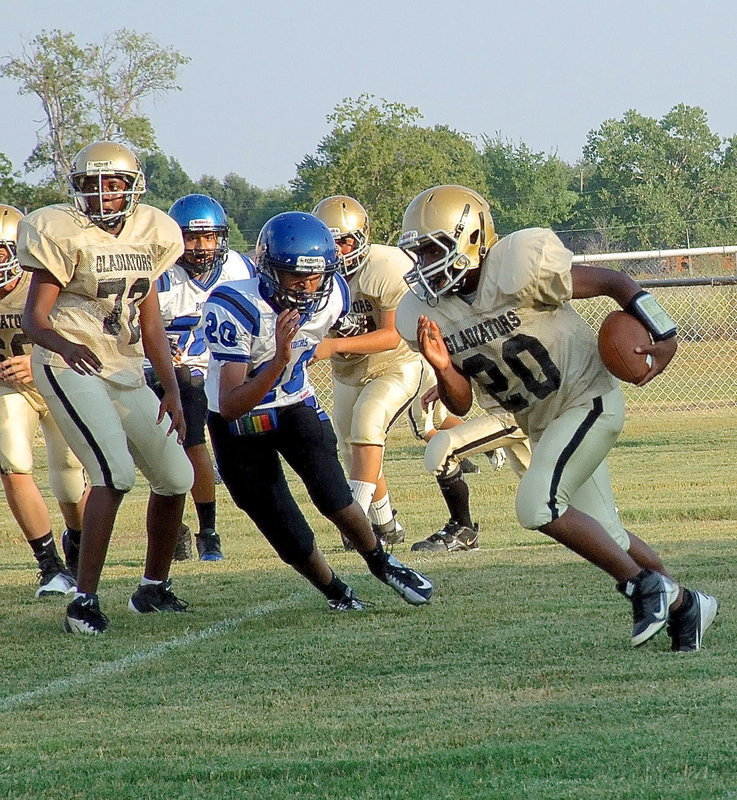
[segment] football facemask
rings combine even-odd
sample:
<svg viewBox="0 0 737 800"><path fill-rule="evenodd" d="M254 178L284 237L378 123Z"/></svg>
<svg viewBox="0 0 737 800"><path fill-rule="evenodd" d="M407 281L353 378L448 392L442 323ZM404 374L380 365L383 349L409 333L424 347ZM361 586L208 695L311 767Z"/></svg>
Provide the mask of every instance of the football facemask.
<svg viewBox="0 0 737 800"><path fill-rule="evenodd" d="M370 248L370 227L367 212L359 202L353 198L342 195L338 195L321 200L315 207L312 213L326 224L338 244L350 237L354 240L354 245L351 251L343 256L342 274L347 277L351 275L363 266L368 259Z"/></svg>
<svg viewBox="0 0 737 800"><path fill-rule="evenodd" d="M132 214L146 189L144 176L138 158L124 145L114 142L96 142L80 150L73 160L72 169L68 177L70 187L69 192L78 210L100 227L110 229L119 226L126 218ZM108 177L118 177L125 183L125 189L112 192L104 190L103 180ZM117 197L122 196L124 201L120 208L106 211L105 206L111 196Z"/></svg>
<svg viewBox="0 0 737 800"><path fill-rule="evenodd" d="M19 210L11 206L0 204L0 253L5 260L0 260L0 289L6 286L21 275L21 268L17 256L17 232L18 224L23 215Z"/></svg>

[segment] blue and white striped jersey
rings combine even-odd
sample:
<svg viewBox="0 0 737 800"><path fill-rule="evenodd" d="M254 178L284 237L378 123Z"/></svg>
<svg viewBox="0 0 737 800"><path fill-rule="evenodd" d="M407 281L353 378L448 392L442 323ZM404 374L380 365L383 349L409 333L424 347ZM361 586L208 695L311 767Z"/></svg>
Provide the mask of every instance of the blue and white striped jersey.
<svg viewBox="0 0 737 800"><path fill-rule="evenodd" d="M220 368L225 363L234 361L251 363L249 375L254 376L274 357L276 321L279 313L262 295L258 278L221 284L209 296L203 311L205 339L212 355L205 385L210 411L219 411L219 386ZM292 353L289 363L276 382L255 410L286 406L315 396L315 391L309 380L306 367L317 345L336 321L350 310L350 293L344 278L336 274L333 279L333 286L325 307L302 325L292 341Z"/></svg>

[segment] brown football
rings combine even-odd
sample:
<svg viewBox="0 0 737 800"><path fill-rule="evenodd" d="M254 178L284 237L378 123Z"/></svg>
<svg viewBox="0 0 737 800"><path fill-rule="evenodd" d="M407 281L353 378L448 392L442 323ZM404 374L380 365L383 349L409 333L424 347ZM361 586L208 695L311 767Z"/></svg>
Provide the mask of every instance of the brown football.
<svg viewBox="0 0 737 800"><path fill-rule="evenodd" d="M631 383L639 383L650 369L651 359L649 355L634 352L636 346L648 346L652 343L648 331L640 321L624 311L617 310L610 313L604 320L600 328L598 338L598 347L601 358L608 370L619 379Z"/></svg>

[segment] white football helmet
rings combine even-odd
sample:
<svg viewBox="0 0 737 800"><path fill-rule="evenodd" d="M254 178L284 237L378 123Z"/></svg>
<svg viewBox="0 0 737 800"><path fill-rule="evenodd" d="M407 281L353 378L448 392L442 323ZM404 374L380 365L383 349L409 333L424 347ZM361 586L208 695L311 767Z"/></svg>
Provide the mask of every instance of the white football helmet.
<svg viewBox="0 0 737 800"><path fill-rule="evenodd" d="M132 214L146 189L145 180L139 160L130 149L120 143L109 141L100 141L89 145L78 152L73 161L69 179L70 187L69 192L78 210L90 218L93 223L103 228L114 228ZM107 214L103 209L103 194L102 179L109 176L121 177L126 183L127 189L119 194L125 195L125 202L121 210ZM96 179L96 186L90 188L89 178ZM95 198L94 205L89 202L90 198Z"/></svg>
<svg viewBox="0 0 737 800"><path fill-rule="evenodd" d="M401 236L397 244L411 256L415 266L405 277L410 289L421 299L431 305L436 305L440 296L461 291L468 271L478 269L489 248L498 240L489 205L478 193L465 187L456 185L441 185L426 190L411 201L404 214Z"/></svg>
<svg viewBox="0 0 737 800"><path fill-rule="evenodd" d="M363 266L368 258L370 247L370 227L368 215L364 208L358 201L351 197L342 195L337 195L321 200L311 212L325 223L338 244L343 238L352 237L355 241L355 248L347 255L343 256L343 265L342 272L346 277L351 275Z"/></svg>
<svg viewBox="0 0 737 800"><path fill-rule="evenodd" d="M17 231L19 221L23 218L23 214L16 208L8 205L0 204L0 259L5 258L5 260L0 260L0 288L5 287L21 274L21 269L17 255Z"/></svg>

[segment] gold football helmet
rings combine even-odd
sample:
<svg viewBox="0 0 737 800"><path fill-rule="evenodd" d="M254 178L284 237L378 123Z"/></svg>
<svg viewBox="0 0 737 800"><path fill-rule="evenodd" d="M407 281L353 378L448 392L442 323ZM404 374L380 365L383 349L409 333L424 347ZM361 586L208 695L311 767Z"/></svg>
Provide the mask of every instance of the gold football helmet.
<svg viewBox="0 0 737 800"><path fill-rule="evenodd" d="M112 228L118 225L135 210L141 196L146 191L145 180L139 160L130 149L120 143L109 141L100 141L89 145L78 152L73 161L69 177L70 193L78 210L90 218L95 224L105 228ZM126 182L127 190L115 194L124 194L126 201L121 210L113 212L105 212L103 208L103 178L110 176L120 177Z"/></svg>
<svg viewBox="0 0 737 800"><path fill-rule="evenodd" d="M0 204L0 288L4 287L20 275L21 269L17 256L17 231L19 221L23 218L23 214L16 208L8 205Z"/></svg>
<svg viewBox="0 0 737 800"><path fill-rule="evenodd" d="M478 268L489 249L498 240L489 204L475 191L459 185L441 185L426 190L411 201L404 214L401 235L398 245L412 256L415 263L413 268L405 277L410 289L425 302L434 306L441 295L460 291L467 273Z"/></svg>
<svg viewBox="0 0 737 800"><path fill-rule="evenodd" d="M351 197L342 195L337 195L322 200L313 209L312 214L316 216L326 224L338 244L345 238L352 237L355 241L354 249L342 258L344 265L341 271L346 277L352 274L362 267L369 256L370 244L370 227L368 215L364 208L358 201Z"/></svg>

